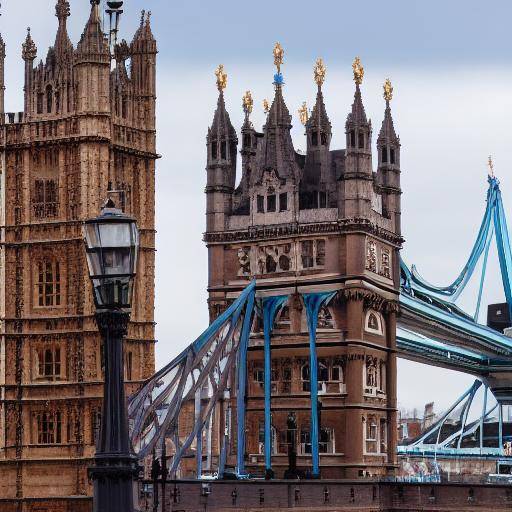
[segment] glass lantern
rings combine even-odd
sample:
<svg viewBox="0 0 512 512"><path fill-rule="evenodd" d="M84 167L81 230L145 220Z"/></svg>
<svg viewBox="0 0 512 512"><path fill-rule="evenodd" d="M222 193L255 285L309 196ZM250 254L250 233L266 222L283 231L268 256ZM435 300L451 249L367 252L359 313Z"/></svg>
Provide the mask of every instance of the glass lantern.
<svg viewBox="0 0 512 512"><path fill-rule="evenodd" d="M125 215L122 211L116 208L113 202L110 198L102 209L100 216L86 221L84 226L87 258L90 277L93 285L94 297L96 308L101 310L122 309L131 309L133 282L136 272L139 243L139 234L135 219Z"/></svg>

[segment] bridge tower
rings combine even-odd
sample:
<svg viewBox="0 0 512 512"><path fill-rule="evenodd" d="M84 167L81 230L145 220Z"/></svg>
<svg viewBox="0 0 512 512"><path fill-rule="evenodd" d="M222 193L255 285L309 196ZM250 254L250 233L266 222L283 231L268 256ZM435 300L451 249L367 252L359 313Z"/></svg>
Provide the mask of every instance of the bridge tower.
<svg viewBox="0 0 512 512"><path fill-rule="evenodd" d="M212 320L228 306L253 277L257 279L257 297L286 295L287 301L277 314L271 338L271 403L272 471L281 478L292 469L306 477L312 470L311 387L318 386L320 474L323 479L393 474L396 463L396 370L395 337L399 282L400 217L399 142L394 131L388 93L383 127L379 136L379 165L376 173L372 168L371 123L366 117L361 90L364 71L358 59L354 62L355 96L346 124L347 149L331 149L333 135L322 92L326 69L320 59L315 68L317 94L313 110L302 109L307 149L305 154L295 150L291 136L292 118L285 101L285 86L281 70L283 50L277 44L274 54L278 70L274 78L274 97L261 133L251 123L252 98L249 92L243 96L245 118L242 130L242 173L235 189L236 160L233 156L237 141L226 110L224 95L225 80L221 83L219 99L207 141L207 228L204 236L209 254L209 307ZM248 472L262 475L265 469L263 321L257 317L252 325L248 361L245 465ZM305 293L332 292L335 296L319 310L317 334L318 382L311 382ZM219 431L236 425L234 396L227 399ZM235 465L236 435L232 437L226 465ZM223 139L230 150L218 151ZM382 159L384 146L392 157ZM189 476L195 471L191 464Z"/></svg>
<svg viewBox="0 0 512 512"><path fill-rule="evenodd" d="M149 16L144 15L131 43L121 42L115 49L115 62L111 57L108 40L102 29L99 0L92 0L90 14L76 49L66 32L70 8L68 0L56 0L58 27L54 45L47 52L46 59L34 65L38 51L29 31L23 45L22 56L25 63L24 112L0 116L0 150L2 181L0 219L3 236L0 247L0 353L0 494L3 506L13 506L12 510L29 510L31 500L37 500L41 510L89 510L92 489L86 474L95 452L95 439L99 429L103 373L102 344L95 321L82 234L82 221L97 215L109 194L120 208L137 219L142 238L133 309L126 342L125 376L129 393L154 372L154 197L155 147L155 67L156 45ZM131 71L124 63L132 58Z"/></svg>

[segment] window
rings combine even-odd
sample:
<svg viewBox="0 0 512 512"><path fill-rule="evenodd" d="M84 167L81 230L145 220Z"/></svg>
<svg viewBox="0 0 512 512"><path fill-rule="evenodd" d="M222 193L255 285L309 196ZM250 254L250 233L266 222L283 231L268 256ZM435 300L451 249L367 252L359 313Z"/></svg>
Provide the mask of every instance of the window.
<svg viewBox="0 0 512 512"><path fill-rule="evenodd" d="M287 193L285 192L279 194L279 211L286 211L287 209Z"/></svg>
<svg viewBox="0 0 512 512"><path fill-rule="evenodd" d="M59 113L60 111L60 93L57 91L56 90L55 97L55 105L56 113Z"/></svg>
<svg viewBox="0 0 512 512"><path fill-rule="evenodd" d="M327 145L327 137L326 133L322 132L321 133L321 145Z"/></svg>
<svg viewBox="0 0 512 512"><path fill-rule="evenodd" d="M91 410L91 438L92 442L96 445L98 441L100 432L101 424L101 408Z"/></svg>
<svg viewBox="0 0 512 512"><path fill-rule="evenodd" d="M260 384L260 386L263 386L264 382L264 372L263 368L255 368L253 372L253 377L254 381Z"/></svg>
<svg viewBox="0 0 512 512"><path fill-rule="evenodd" d="M216 141L212 141L211 146L211 155L212 159L216 159L217 157L217 143Z"/></svg>
<svg viewBox="0 0 512 512"><path fill-rule="evenodd" d="M329 428L321 428L319 434L319 453L334 453L333 430Z"/></svg>
<svg viewBox="0 0 512 512"><path fill-rule="evenodd" d="M309 431L307 430L301 430L300 434L301 452L303 454L312 454L311 436Z"/></svg>
<svg viewBox="0 0 512 512"><path fill-rule="evenodd" d="M322 362L318 362L318 381L320 382L324 382L329 381L329 370L326 364Z"/></svg>
<svg viewBox="0 0 512 512"><path fill-rule="evenodd" d="M387 147L385 146L381 148L381 162L383 163L387 163Z"/></svg>
<svg viewBox="0 0 512 512"><path fill-rule="evenodd" d="M358 137L358 145L359 149L364 149L365 145L365 137L364 132L359 132Z"/></svg>
<svg viewBox="0 0 512 512"><path fill-rule="evenodd" d="M130 350L126 353L125 372L125 379L129 381L133 380L132 379L132 372L133 354Z"/></svg>
<svg viewBox="0 0 512 512"><path fill-rule="evenodd" d="M37 112L38 114L42 114L43 112L44 94L41 92L40 91L37 95Z"/></svg>
<svg viewBox="0 0 512 512"><path fill-rule="evenodd" d="M351 147L355 147L356 146L355 137L355 132L356 131L352 130L350 132L350 145Z"/></svg>
<svg viewBox="0 0 512 512"><path fill-rule="evenodd" d="M227 141L223 140L221 142L221 159L225 160L227 157L227 149L226 142Z"/></svg>
<svg viewBox="0 0 512 512"><path fill-rule="evenodd" d="M392 147L390 150L390 162L391 164L395 164L395 151Z"/></svg>
<svg viewBox="0 0 512 512"><path fill-rule="evenodd" d="M47 113L51 113L53 109L53 93L51 85L48 85L46 89L46 101Z"/></svg>
<svg viewBox="0 0 512 512"><path fill-rule="evenodd" d="M272 194L267 196L267 212L275 212L276 210L276 195L274 194Z"/></svg>
<svg viewBox="0 0 512 512"><path fill-rule="evenodd" d="M301 241L301 248L302 268L309 268L313 267L314 260L313 257L313 240Z"/></svg>
<svg viewBox="0 0 512 512"><path fill-rule="evenodd" d="M318 133L317 131L313 131L312 134L312 144L313 146L317 146L318 144Z"/></svg>
<svg viewBox="0 0 512 512"><path fill-rule="evenodd" d="M37 415L37 422L38 444L58 444L62 443L62 416L61 412L42 412Z"/></svg>
<svg viewBox="0 0 512 512"><path fill-rule="evenodd" d="M35 217L39 219L51 217L55 217L57 214L58 205L57 194L57 185L55 180L51 179L36 179L34 183L33 208Z"/></svg>
<svg viewBox="0 0 512 512"><path fill-rule="evenodd" d="M387 451L387 431L386 420L382 418L380 420L380 452L382 453L386 453Z"/></svg>
<svg viewBox="0 0 512 512"><path fill-rule="evenodd" d="M310 369L309 364L304 364L301 369L302 390L305 391L310 391Z"/></svg>
<svg viewBox="0 0 512 512"><path fill-rule="evenodd" d="M377 434L378 436L377 427L377 422L375 416L369 416L366 421L366 452L371 453L377 453Z"/></svg>
<svg viewBox="0 0 512 512"><path fill-rule="evenodd" d="M38 360L38 377L48 380L59 380L61 377L61 354L60 347L50 347L38 350L37 354Z"/></svg>
<svg viewBox="0 0 512 512"><path fill-rule="evenodd" d="M323 266L325 263L325 240L317 240L316 243L316 265L319 266Z"/></svg>
<svg viewBox="0 0 512 512"><path fill-rule="evenodd" d="M257 212L260 213L264 213L264 197L265 196L259 195L257 197Z"/></svg>
<svg viewBox="0 0 512 512"><path fill-rule="evenodd" d="M332 381L341 382L343 379L343 374L342 367L338 365L336 365L332 367L331 372L331 379Z"/></svg>
<svg viewBox="0 0 512 512"><path fill-rule="evenodd" d="M243 139L243 146L246 147L250 147L251 145L251 138L250 134L244 134Z"/></svg>
<svg viewBox="0 0 512 512"><path fill-rule="evenodd" d="M327 204L327 195L325 191L320 191L319 194L319 207L322 208L326 208Z"/></svg>
<svg viewBox="0 0 512 512"><path fill-rule="evenodd" d="M38 263L37 270L37 302L38 306L42 307L61 306L60 283L60 266L58 261L43 260Z"/></svg>

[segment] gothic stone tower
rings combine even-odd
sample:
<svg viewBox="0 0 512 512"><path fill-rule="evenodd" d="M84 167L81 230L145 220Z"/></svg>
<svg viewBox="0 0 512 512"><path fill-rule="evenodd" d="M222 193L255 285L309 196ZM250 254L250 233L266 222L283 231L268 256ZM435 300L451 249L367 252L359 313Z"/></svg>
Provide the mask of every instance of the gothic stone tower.
<svg viewBox="0 0 512 512"><path fill-rule="evenodd" d="M108 41L100 23L99 0L92 0L91 12L78 45L74 48L67 34L68 0L57 0L58 32L45 60L33 66L37 51L29 31L21 52L25 63L24 113L3 113L3 40L0 45L0 105L2 109L0 131L1 182L0 215L1 230L0 263L0 503L2 511L11 503L14 510L23 510L30 498L75 496L73 502L92 493L86 470L95 452L95 438L99 427L103 373L101 340L96 326L82 236L82 221L96 215L109 194L122 209L136 218L141 232L141 250L130 326L126 343L125 376L129 393L154 372L154 194L155 150L155 60L157 51L148 16L144 16L131 44L123 42L116 47L116 62L112 63ZM48 505L40 504L39 510L61 510L59 500ZM131 58L130 73L125 64Z"/></svg>
<svg viewBox="0 0 512 512"><path fill-rule="evenodd" d="M310 117L306 109L300 114L305 123L307 154L295 152L290 134L291 116L284 101L282 76L279 69L274 81L275 93L262 133L257 132L248 118L253 105L249 94L244 97L246 116L241 135L242 177L235 189L237 136L225 107L223 73L218 73L219 101L207 139L207 230L204 237L209 251L209 305L211 318L215 318L252 278L257 278L257 296L289 295L288 301L277 317L272 336L272 470L282 478L289 464L288 451L294 446L297 468L305 476L311 469L310 394L311 389L306 314L302 293L335 290L335 298L320 310L317 334L320 474L324 478L345 478L392 474L396 465L396 382L395 325L399 290L400 208L400 142L394 130L390 107L392 84L385 82L386 111L377 144L379 157L377 172L372 171L371 122L367 119L361 93L363 69L357 58L353 66L356 86L353 105L346 122L346 149L331 149L332 133L321 90L326 70L319 59L314 74L319 89ZM246 469L252 474L264 473L263 336L261 319L256 319L252 328L248 365L246 432ZM234 445L227 462L234 465Z"/></svg>

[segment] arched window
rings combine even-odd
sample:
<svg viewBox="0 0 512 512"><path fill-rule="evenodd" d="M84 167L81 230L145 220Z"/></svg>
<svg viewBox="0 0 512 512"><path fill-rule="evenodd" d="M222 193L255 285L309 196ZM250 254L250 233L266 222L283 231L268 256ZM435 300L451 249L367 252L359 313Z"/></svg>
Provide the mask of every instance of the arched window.
<svg viewBox="0 0 512 512"><path fill-rule="evenodd" d="M121 109L121 114L123 119L127 118L128 112L127 99L125 95L122 96Z"/></svg>
<svg viewBox="0 0 512 512"><path fill-rule="evenodd" d="M350 136L350 145L351 147L355 147L356 145L355 136L355 132L356 131L352 130L349 132Z"/></svg>
<svg viewBox="0 0 512 512"><path fill-rule="evenodd" d="M217 143L216 141L212 141L211 144L211 157L212 159L216 159L217 157Z"/></svg>
<svg viewBox="0 0 512 512"><path fill-rule="evenodd" d="M372 334L383 335L383 320L381 314L373 310L368 310L366 314L365 321L365 331L372 333Z"/></svg>
<svg viewBox="0 0 512 512"><path fill-rule="evenodd" d="M40 91L37 95L37 112L38 114L42 114L43 112L44 94L41 92Z"/></svg>
<svg viewBox="0 0 512 512"><path fill-rule="evenodd" d="M312 146L317 146L318 144L318 133L317 131L313 131L312 134Z"/></svg>
<svg viewBox="0 0 512 512"><path fill-rule="evenodd" d="M358 145L359 149L364 149L365 145L365 136L364 132L360 131L358 135Z"/></svg>
<svg viewBox="0 0 512 512"><path fill-rule="evenodd" d="M251 145L251 138L250 134L244 134L243 141L243 146L249 148Z"/></svg>
<svg viewBox="0 0 512 512"><path fill-rule="evenodd" d="M223 140L221 142L221 159L225 160L226 158L227 160L227 147L226 142L227 141Z"/></svg>
<svg viewBox="0 0 512 512"><path fill-rule="evenodd" d="M375 416L369 415L366 421L366 453L377 453L377 441L378 431L377 420Z"/></svg>
<svg viewBox="0 0 512 512"><path fill-rule="evenodd" d="M385 146L381 148L381 162L383 163L387 163L387 147Z"/></svg>
<svg viewBox="0 0 512 512"><path fill-rule="evenodd" d="M305 364L301 367L301 371L302 389L304 391L310 391L310 368L309 364Z"/></svg>
<svg viewBox="0 0 512 512"><path fill-rule="evenodd" d="M391 164L395 164L395 151L392 147L390 150L390 162Z"/></svg>
<svg viewBox="0 0 512 512"><path fill-rule="evenodd" d="M56 113L59 113L60 111L60 102L61 104L60 97L60 93L61 92L57 91L55 93L55 109Z"/></svg>
<svg viewBox="0 0 512 512"><path fill-rule="evenodd" d="M43 260L38 262L37 269L36 284L37 304L41 307L61 306L60 268L59 261Z"/></svg>
<svg viewBox="0 0 512 512"><path fill-rule="evenodd" d="M52 87L53 86L49 85L46 88L46 103L47 113L52 113L53 107L53 92Z"/></svg>
<svg viewBox="0 0 512 512"><path fill-rule="evenodd" d="M321 145L327 145L327 134L323 132L321 132Z"/></svg>

